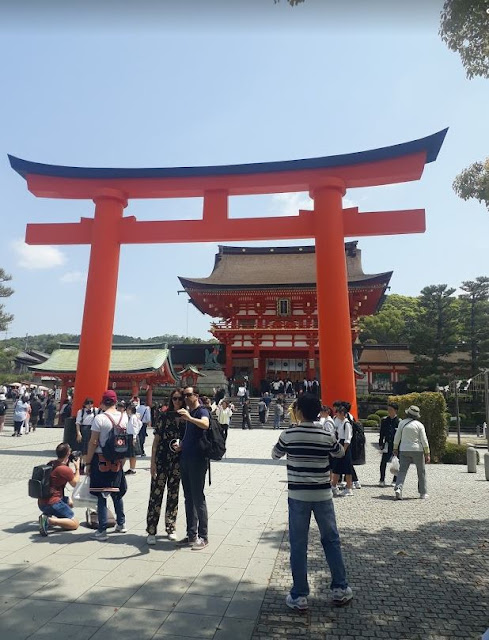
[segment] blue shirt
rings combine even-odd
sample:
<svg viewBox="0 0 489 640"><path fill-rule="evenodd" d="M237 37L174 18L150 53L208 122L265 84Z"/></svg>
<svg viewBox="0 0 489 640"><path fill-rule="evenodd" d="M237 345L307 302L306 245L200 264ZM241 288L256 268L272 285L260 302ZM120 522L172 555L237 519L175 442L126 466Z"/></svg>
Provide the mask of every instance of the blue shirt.
<svg viewBox="0 0 489 640"><path fill-rule="evenodd" d="M181 456L186 458L191 457L202 456L199 445L199 442L203 435L204 430L190 422L186 421L185 435L182 441L182 447ZM208 411L204 407L200 406L189 412L192 417L198 419L207 418L210 420Z"/></svg>

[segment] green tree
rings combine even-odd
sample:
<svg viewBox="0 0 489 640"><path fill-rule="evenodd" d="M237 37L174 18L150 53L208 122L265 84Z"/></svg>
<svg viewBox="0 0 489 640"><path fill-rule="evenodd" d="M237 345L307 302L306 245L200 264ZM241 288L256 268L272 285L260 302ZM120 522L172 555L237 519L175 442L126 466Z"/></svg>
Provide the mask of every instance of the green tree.
<svg viewBox="0 0 489 640"><path fill-rule="evenodd" d="M464 347L470 354L470 375L474 376L478 372L480 367L488 366L489 359L489 277L477 277L475 281L464 281L460 287L465 293L460 295L461 302L460 313L461 311L462 340Z"/></svg>
<svg viewBox="0 0 489 640"><path fill-rule="evenodd" d="M4 269L0 268L0 298L7 298L11 296L14 292L11 288L4 284L12 279L11 275L7 274ZM0 331L5 332L8 328L13 319L13 315L9 314L5 312L5 306L2 304L0 304Z"/></svg>
<svg viewBox="0 0 489 640"><path fill-rule="evenodd" d="M410 330L410 350L415 356L415 363L412 369L410 383L419 388L433 389L437 383L445 383L447 376L447 365L442 358L455 351L460 338L459 311L460 304L453 296L455 289L449 287L445 284L428 286L422 289L419 299L419 314L416 318Z"/></svg>
<svg viewBox="0 0 489 640"><path fill-rule="evenodd" d="M386 299L380 311L371 316L365 316L360 318L359 323L360 333L359 338L362 343L379 344L406 344L409 342L410 326L412 325L419 313L419 302L417 298L395 294L390 294Z"/></svg>
<svg viewBox="0 0 489 640"><path fill-rule="evenodd" d="M486 205L489 210L489 157L483 162L478 162L474 163L460 173L455 179L453 183L453 188L456 193L461 199L466 200L473 198ZM489 28L489 15L488 17L488 30Z"/></svg>
<svg viewBox="0 0 489 640"><path fill-rule="evenodd" d="M439 33L442 39L452 51L459 53L468 78L471 79L476 76L489 78L489 20L487 0L445 0L441 15L441 20Z"/></svg>

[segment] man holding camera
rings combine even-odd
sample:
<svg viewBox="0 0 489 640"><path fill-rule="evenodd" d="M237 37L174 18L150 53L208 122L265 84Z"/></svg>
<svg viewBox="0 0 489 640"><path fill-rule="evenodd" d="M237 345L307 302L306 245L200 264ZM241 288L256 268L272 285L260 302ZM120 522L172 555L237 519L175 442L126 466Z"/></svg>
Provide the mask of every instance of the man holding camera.
<svg viewBox="0 0 489 640"><path fill-rule="evenodd" d="M39 531L42 536L48 536L48 526L58 526L64 530L76 530L79 526L79 522L74 516L73 503L70 497L64 495L64 488L68 482L74 488L80 479L79 472L80 460L72 454L70 446L66 443L60 443L56 449L57 459L51 462L52 470L50 476L50 498L38 499L38 505L42 513L39 517ZM74 470L70 467L70 463L74 465Z"/></svg>

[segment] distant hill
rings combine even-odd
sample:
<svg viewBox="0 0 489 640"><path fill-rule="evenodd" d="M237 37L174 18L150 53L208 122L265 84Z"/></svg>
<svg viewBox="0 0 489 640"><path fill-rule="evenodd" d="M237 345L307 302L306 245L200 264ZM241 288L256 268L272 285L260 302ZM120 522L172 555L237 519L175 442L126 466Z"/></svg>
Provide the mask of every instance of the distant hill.
<svg viewBox="0 0 489 640"><path fill-rule="evenodd" d="M33 349L46 353L50 353L57 348L59 343L74 343L78 344L80 340L80 334L41 334L27 337L14 337L1 341L0 344L3 349L12 348L20 351L26 349ZM186 337L170 334L166 334L145 339L117 334L113 336L113 343L119 344L124 343L128 344L149 342L154 343L162 342L169 343L199 343L218 342L214 339L205 340L194 337Z"/></svg>

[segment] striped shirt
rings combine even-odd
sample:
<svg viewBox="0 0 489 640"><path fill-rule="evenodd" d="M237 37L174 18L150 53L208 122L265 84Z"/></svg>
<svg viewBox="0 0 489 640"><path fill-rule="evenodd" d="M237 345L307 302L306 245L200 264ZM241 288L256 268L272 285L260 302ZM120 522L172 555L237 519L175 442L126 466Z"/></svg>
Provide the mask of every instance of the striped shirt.
<svg viewBox="0 0 489 640"><path fill-rule="evenodd" d="M333 434L328 432L317 423L302 422L300 425L292 427L282 432L277 443L272 450L272 458L279 459L287 454L288 494L292 499L310 502L322 501L332 499L332 494L330 480L330 461L329 456L338 457L344 457L344 450Z"/></svg>

